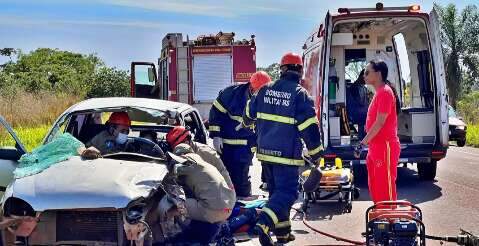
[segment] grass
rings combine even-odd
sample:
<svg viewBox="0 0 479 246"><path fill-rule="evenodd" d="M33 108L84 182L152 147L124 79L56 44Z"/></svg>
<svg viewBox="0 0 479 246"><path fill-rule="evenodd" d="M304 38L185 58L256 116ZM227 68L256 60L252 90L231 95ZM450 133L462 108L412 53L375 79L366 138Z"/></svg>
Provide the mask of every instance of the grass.
<svg viewBox="0 0 479 246"><path fill-rule="evenodd" d="M0 115L2 115L12 127L17 128L21 127L24 128L28 127L32 128L36 128L39 126L49 125L63 112L70 106L81 100L78 96L62 94L53 94L50 92L42 92L34 94L19 91L12 95L0 95Z"/></svg>
<svg viewBox="0 0 479 246"><path fill-rule="evenodd" d="M29 152L39 146L53 122L68 108L75 103L81 100L80 96L61 94L53 94L49 92L42 92L34 94L21 91L17 91L14 93L0 93L0 113L13 128L20 140ZM14 140L2 126L0 126L0 147L15 146Z"/></svg>
<svg viewBox="0 0 479 246"><path fill-rule="evenodd" d="M28 151L30 151L39 146L47 133L51 126L52 125L45 125L37 127L19 127L14 129L17 136ZM3 128L0 132L0 146L14 146L15 144L14 140Z"/></svg>
<svg viewBox="0 0 479 246"><path fill-rule="evenodd" d="M467 145L474 147L479 148L479 124L476 124L474 125L471 124L467 126L467 133L466 137Z"/></svg>

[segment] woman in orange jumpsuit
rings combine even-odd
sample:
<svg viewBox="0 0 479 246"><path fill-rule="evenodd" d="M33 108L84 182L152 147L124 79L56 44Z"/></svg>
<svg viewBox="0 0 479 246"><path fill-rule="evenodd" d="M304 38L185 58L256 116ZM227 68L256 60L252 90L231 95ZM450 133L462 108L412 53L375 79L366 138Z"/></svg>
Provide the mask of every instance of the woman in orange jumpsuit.
<svg viewBox="0 0 479 246"><path fill-rule="evenodd" d="M366 122L366 130L367 134L361 142L361 145L368 145L369 147L366 163L368 172L368 184L371 197L374 203L382 201L397 200L396 186L397 166L400 154L400 144L397 135L397 115L400 111L400 102L395 89L387 79L388 73L388 68L385 62L381 61L371 61L366 68L364 76L366 83L373 86L376 91L375 95L369 107Z"/></svg>

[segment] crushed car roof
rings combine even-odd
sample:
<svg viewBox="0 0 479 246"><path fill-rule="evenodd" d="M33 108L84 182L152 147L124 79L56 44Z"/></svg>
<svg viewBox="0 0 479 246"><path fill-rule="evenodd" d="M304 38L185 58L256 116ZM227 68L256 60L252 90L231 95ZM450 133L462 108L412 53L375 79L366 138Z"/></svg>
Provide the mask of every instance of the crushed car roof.
<svg viewBox="0 0 479 246"><path fill-rule="evenodd" d="M85 100L74 105L68 109L65 113L69 113L79 111L86 111L90 110L111 108L130 107L134 107L145 108L163 111L170 110L175 110L179 112L183 111L187 109L191 108L191 106L187 104L182 103L163 100L155 99L140 98L128 97L109 97L105 98L94 98Z"/></svg>

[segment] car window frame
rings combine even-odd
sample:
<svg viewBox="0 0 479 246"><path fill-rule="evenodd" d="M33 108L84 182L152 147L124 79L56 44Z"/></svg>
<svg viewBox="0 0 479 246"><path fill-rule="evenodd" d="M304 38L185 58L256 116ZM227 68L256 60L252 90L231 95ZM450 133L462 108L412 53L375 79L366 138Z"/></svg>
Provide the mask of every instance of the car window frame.
<svg viewBox="0 0 479 246"><path fill-rule="evenodd" d="M193 108L192 108L182 112L182 120L184 125L186 126L186 122L185 119L189 114L193 115L192 119L195 124L197 131L196 131L198 134L198 131L201 132L201 136L199 136L195 135L193 140L197 142L206 143L207 136L203 125L200 119L199 113Z"/></svg>

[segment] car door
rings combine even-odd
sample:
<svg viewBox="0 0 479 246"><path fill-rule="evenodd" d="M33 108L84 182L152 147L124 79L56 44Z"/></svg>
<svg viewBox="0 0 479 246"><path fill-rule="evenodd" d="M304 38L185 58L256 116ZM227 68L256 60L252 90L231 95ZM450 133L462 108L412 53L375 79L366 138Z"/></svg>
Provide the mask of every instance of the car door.
<svg viewBox="0 0 479 246"><path fill-rule="evenodd" d="M163 94L161 86L158 83L157 74L155 64L146 62L132 62L131 65L130 77L130 81L131 91L130 96L135 97L146 98L163 99Z"/></svg>
<svg viewBox="0 0 479 246"><path fill-rule="evenodd" d="M18 161L22 155L26 153L26 149L20 141L13 130L10 126L2 116L0 116L0 197L2 196L6 188L13 178L13 172L17 165Z"/></svg>

